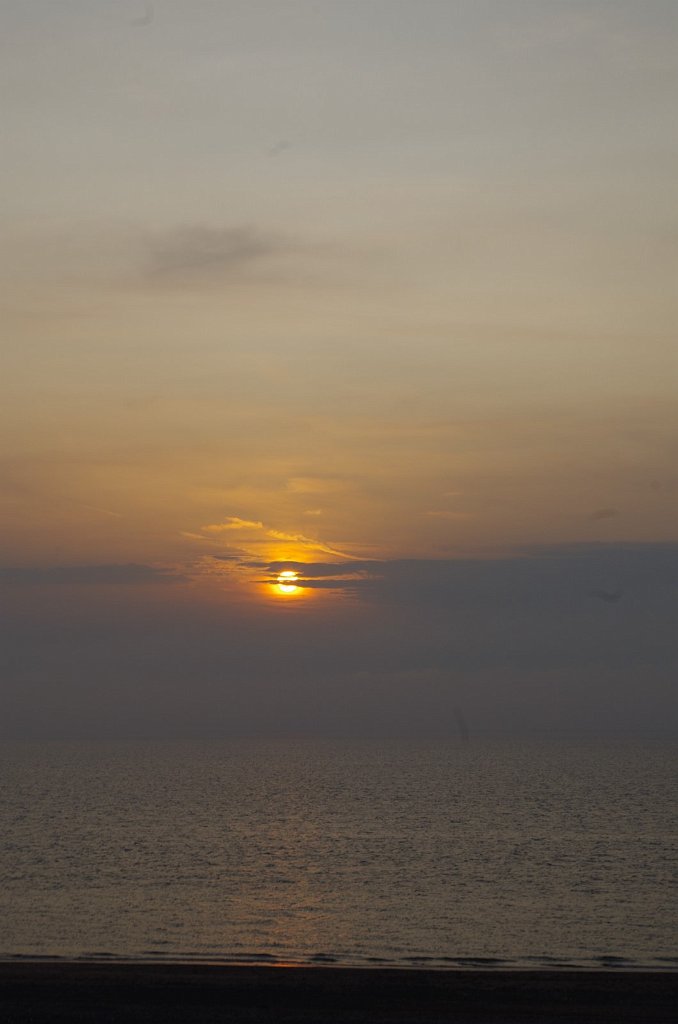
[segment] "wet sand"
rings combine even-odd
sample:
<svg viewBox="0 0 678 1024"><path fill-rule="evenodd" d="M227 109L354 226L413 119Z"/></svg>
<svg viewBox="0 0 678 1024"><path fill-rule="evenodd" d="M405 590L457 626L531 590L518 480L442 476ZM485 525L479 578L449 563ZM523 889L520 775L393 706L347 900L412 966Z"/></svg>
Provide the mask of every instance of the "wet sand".
<svg viewBox="0 0 678 1024"><path fill-rule="evenodd" d="M182 1022L186 1024L264 1024L440 1024L594 1024L599 1021L620 1024L673 1024L678 1018L678 973L634 971L443 971L380 969L220 966L181 964L112 964L69 962L16 962L0 964L0 1021L4 1024L103 1024L125 1022Z"/></svg>

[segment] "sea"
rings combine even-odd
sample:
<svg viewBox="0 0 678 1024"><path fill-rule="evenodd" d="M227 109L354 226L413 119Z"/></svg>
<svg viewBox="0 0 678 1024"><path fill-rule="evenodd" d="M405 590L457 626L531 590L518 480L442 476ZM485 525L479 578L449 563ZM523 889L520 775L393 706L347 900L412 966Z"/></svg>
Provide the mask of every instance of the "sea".
<svg viewBox="0 0 678 1024"><path fill-rule="evenodd" d="M678 970L678 748L669 742L492 740L458 738L450 741L254 740L8 744L0 748L0 957L4 959L67 959L464 968L642 968Z"/></svg>

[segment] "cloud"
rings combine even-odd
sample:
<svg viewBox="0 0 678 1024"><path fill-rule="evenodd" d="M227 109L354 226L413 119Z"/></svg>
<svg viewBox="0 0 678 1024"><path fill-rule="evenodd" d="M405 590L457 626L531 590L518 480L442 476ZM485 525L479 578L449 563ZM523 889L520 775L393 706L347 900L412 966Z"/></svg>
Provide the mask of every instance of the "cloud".
<svg viewBox="0 0 678 1024"><path fill-rule="evenodd" d="M222 523L206 525L202 527L203 530L213 533L218 533L231 530L259 530L263 529L264 525L261 521L246 520L235 516L228 516Z"/></svg>
<svg viewBox="0 0 678 1024"><path fill-rule="evenodd" d="M222 523L206 525L202 527L203 531L211 533L219 533L233 530L250 532L255 531L261 531L262 537L299 544L313 552L344 558L351 558L348 553L332 547L319 540L311 538L299 533L291 533L267 526L261 521L248 520L235 516L227 516Z"/></svg>
<svg viewBox="0 0 678 1024"><path fill-rule="evenodd" d="M275 561L261 567L267 569L275 580L281 571L290 570L299 573L299 586L311 585L319 579L324 579L334 583L340 587L353 580L358 580L370 578L375 579L379 578L379 571L382 566L388 567L389 563L384 563L372 560L357 560L345 562L325 563L316 562L308 563L297 561Z"/></svg>
<svg viewBox="0 0 678 1024"><path fill-rule="evenodd" d="M350 483L346 477L335 474L315 474L311 475L292 477L287 482L287 489L290 493L314 495L327 495L344 491Z"/></svg>
<svg viewBox="0 0 678 1024"><path fill-rule="evenodd" d="M590 594L608 603L615 603L622 599L623 593L622 591L613 592L602 590L591 590Z"/></svg>
<svg viewBox="0 0 678 1024"><path fill-rule="evenodd" d="M593 521L609 519L616 517L618 513L617 509L610 507L595 509L588 517Z"/></svg>
<svg viewBox="0 0 678 1024"><path fill-rule="evenodd" d="M82 504L83 508L111 517L120 519L124 518L123 514L118 512L97 506L92 505L88 504Z"/></svg>
<svg viewBox="0 0 678 1024"><path fill-rule="evenodd" d="M269 537L280 540L288 541L301 544L319 552L345 558L348 557L347 553L329 546L320 541L307 537L302 534L297 534L289 533L269 528L266 532Z"/></svg>
<svg viewBox="0 0 678 1024"><path fill-rule="evenodd" d="M0 584L42 585L47 584L78 585L121 585L164 584L186 582L186 577L170 569L130 563L126 564L83 565L67 565L44 567L0 567Z"/></svg>
<svg viewBox="0 0 678 1024"><path fill-rule="evenodd" d="M266 566L270 582L274 582L279 572L286 568L298 573L297 587L348 590L376 602L463 608L471 605L530 609L533 614L536 607L545 602L552 608L570 608L573 603L594 595L612 605L622 591L629 596L656 593L674 594L678 580L678 543L648 543L608 544L583 543L530 548L492 558L359 560L327 562L275 561Z"/></svg>
<svg viewBox="0 0 678 1024"><path fill-rule="evenodd" d="M443 510L429 510L421 513L427 517L454 520L462 520L471 518L470 514L466 512Z"/></svg>
<svg viewBox="0 0 678 1024"><path fill-rule="evenodd" d="M146 735L314 733L397 730L414 735L438 730L459 734L455 709L461 706L472 730L676 731L675 670L676 655L675 588L678 571L678 544L623 545L571 545L522 551L513 556L436 561L420 559L253 563L251 580L290 567L301 573L318 600L284 602L241 599L242 591L214 603L197 600L197 589L178 587L162 602L150 602L143 587L129 587L122 602L105 589L62 588L56 617L54 595L36 588L27 601L10 601L0 627L0 643L5 673L0 691L0 731L4 736L37 733ZM613 603L591 595L593 588L624 597ZM333 590L350 598L332 601Z"/></svg>
<svg viewBox="0 0 678 1024"><path fill-rule="evenodd" d="M0 735L113 733L123 735L247 734L385 730L458 732L455 708L462 706L472 730L675 730L676 592L678 544L590 544L526 549L510 557L447 559L342 560L246 562L237 551L221 552L212 565L224 568L236 555L242 568L239 589L217 601L202 601L198 586L170 588L163 601L152 602L144 585L121 588L62 586L56 598L47 586L13 592L0 625L0 649L4 675L0 695ZM4 583L166 583L178 578L168 569L137 565L2 569ZM272 578L285 568L293 569L316 599L282 602L241 599L258 578ZM610 602L592 592L597 590L624 598Z"/></svg>
<svg viewBox="0 0 678 1024"><path fill-rule="evenodd" d="M147 271L149 278L158 280L167 279L171 280L215 276L236 272L260 260L291 248L290 244L249 226L239 226L215 228L204 225L194 225L177 228L153 239L149 246Z"/></svg>

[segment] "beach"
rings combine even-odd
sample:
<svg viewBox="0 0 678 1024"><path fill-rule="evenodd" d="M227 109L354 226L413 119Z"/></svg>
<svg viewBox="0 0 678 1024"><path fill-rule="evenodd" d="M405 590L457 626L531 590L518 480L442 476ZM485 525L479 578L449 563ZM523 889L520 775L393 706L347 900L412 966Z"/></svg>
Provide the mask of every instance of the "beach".
<svg viewBox="0 0 678 1024"><path fill-rule="evenodd" d="M338 967L261 967L220 965L27 961L0 963L0 1021L4 1024L61 1024L137 1022L161 1022L249 1024L310 1024L314 1022L353 1024L521 1024L593 1024L598 1021L619 1024L673 1024L678 1003L678 973L641 971L524 971L359 969Z"/></svg>

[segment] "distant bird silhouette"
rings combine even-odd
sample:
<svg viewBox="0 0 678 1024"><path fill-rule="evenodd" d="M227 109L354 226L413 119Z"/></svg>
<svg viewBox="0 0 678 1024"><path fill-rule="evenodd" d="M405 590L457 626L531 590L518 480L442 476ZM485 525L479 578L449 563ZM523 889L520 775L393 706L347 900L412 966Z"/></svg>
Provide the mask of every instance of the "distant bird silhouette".
<svg viewBox="0 0 678 1024"><path fill-rule="evenodd" d="M454 709L454 715L459 734L461 740L465 742L469 741L469 731L461 708L457 706Z"/></svg>
<svg viewBox="0 0 678 1024"><path fill-rule="evenodd" d="M154 19L154 9L151 3L147 2L144 6L145 7L144 14L137 17L132 20L132 25L137 26L146 26L151 24Z"/></svg>
<svg viewBox="0 0 678 1024"><path fill-rule="evenodd" d="M615 592L599 589L589 591L590 595L598 598L607 603L617 603L622 597L624 593L620 590Z"/></svg>
<svg viewBox="0 0 678 1024"><path fill-rule="evenodd" d="M270 146L267 150L267 155L270 157L274 157L290 149L292 144L287 139L281 139Z"/></svg>

